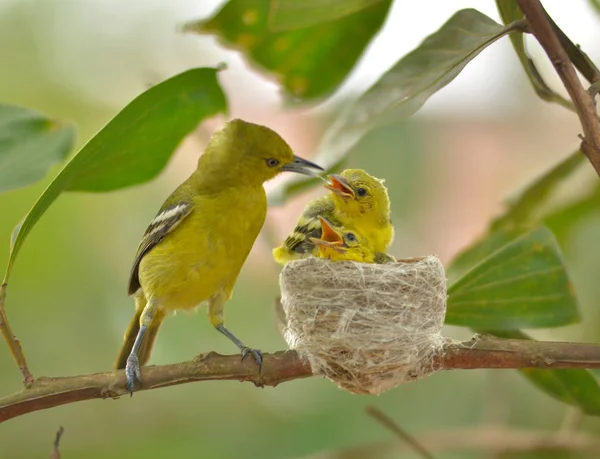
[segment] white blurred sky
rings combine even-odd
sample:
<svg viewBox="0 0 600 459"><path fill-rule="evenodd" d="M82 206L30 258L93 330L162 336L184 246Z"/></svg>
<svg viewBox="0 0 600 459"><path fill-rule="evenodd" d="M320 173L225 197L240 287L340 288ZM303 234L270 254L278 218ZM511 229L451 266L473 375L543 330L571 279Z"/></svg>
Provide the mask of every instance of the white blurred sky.
<svg viewBox="0 0 600 459"><path fill-rule="evenodd" d="M33 0L0 0L0 12L16 2L27 5L27 14L47 77L67 86L79 96L94 102L119 108L151 84L190 67L215 65L220 61L226 61L230 69L222 74L221 80L228 91L233 114L239 106L263 107L267 111L276 110L280 103L277 86L250 70L237 52L224 52L212 37L177 33L177 28L183 23L193 19L207 17L224 2L216 0ZM382 32L378 35L338 94L365 89L400 58L419 44L425 36L436 30L458 9L473 7L499 21L494 1L434 0L411 2L396 0ZM510 90L512 85L520 84L522 73L508 40L504 39L489 48L476 58L450 86L434 96L421 113L481 116L496 114L516 108L520 92ZM593 58L600 61L600 18L585 0L547 0L543 3L563 30ZM531 51L550 82L560 89L560 84L540 49L532 45Z"/></svg>

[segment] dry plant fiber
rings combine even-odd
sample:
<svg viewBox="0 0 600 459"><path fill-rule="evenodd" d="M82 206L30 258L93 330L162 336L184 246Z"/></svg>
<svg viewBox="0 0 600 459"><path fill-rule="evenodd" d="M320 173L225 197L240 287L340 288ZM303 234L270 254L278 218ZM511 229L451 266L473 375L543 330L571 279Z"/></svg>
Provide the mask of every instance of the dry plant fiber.
<svg viewBox="0 0 600 459"><path fill-rule="evenodd" d="M436 371L433 359L442 352L445 339L441 334L446 310L446 276L442 265L436 256L426 256L407 263L368 264L345 261L339 262L314 258L292 261L283 268L280 276L281 302L285 316L283 335L289 346L308 359L314 373L324 375L339 387L356 394L380 394L402 383L422 378Z"/></svg>

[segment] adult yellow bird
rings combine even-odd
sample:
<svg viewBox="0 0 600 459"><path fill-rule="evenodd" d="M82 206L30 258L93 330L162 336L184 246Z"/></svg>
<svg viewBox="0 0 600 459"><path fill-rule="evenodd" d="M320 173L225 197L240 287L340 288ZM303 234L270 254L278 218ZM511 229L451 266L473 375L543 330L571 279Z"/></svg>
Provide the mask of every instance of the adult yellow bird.
<svg viewBox="0 0 600 459"><path fill-rule="evenodd" d="M321 227L321 236L318 238L311 237L310 239L315 245L313 251L313 255L318 258L323 258L335 261L353 261L365 263L373 263L376 255L370 247L369 242L363 235L354 230L334 227L326 218L320 216L318 217Z"/></svg>
<svg viewBox="0 0 600 459"><path fill-rule="evenodd" d="M147 362L159 327L166 315L177 310L190 310L204 302L208 302L208 315L212 325L237 345L244 357L251 352L260 368L262 356L259 350L249 348L224 326L224 304L230 298L238 275L265 220L267 204L263 183L284 171L313 175L323 168L294 155L291 148L277 133L266 127L236 119L227 123L224 128L213 134L192 175L172 193L148 227L139 245L129 280L129 294L135 295L135 315L126 332L124 342L116 362L116 369L125 368L129 391L133 393L136 378L141 383L140 366Z"/></svg>
<svg viewBox="0 0 600 459"><path fill-rule="evenodd" d="M314 242L310 238L319 238L321 231L321 224L317 216L323 216L336 227L345 227L354 228L368 240L374 252L384 254L393 240L394 232L390 217L390 203L387 190L382 181L359 169L346 169L340 175L329 175L330 182L325 186L332 192L327 195L312 201L306 206L294 230L281 245L273 250L273 256L278 263L283 264L295 259L306 258L312 254L314 247Z"/></svg>

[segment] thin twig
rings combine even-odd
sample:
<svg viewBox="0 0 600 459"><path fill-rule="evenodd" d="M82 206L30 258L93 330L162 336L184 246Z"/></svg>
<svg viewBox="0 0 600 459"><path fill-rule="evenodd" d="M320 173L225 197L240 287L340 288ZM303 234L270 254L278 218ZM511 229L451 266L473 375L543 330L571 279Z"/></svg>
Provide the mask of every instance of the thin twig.
<svg viewBox="0 0 600 459"><path fill-rule="evenodd" d="M600 176L600 123L598 119L593 98L583 87L570 61L569 57L563 47L547 14L539 0L516 0L524 13L533 34L544 49L575 105L582 127L584 136L580 147Z"/></svg>
<svg viewBox="0 0 600 459"><path fill-rule="evenodd" d="M574 343L505 339L483 336L478 336L471 340L463 342L447 342L432 364L438 370L474 369L567 368L600 368L600 345ZM249 381L258 386L275 386L280 383L313 376L310 364L294 351L280 351L273 354L265 354L260 375L252 359L241 360L239 355L224 356L214 353L201 355L188 362L159 366L146 366L142 368L143 384L139 390L147 390L199 381L216 380ZM128 393L124 371L118 371L69 377L47 378L37 378L31 387L0 399L0 422L35 411L80 401L101 398L117 398Z"/></svg>
<svg viewBox="0 0 600 459"><path fill-rule="evenodd" d="M7 283L3 282L0 286L0 332L8 346L10 353L18 366L24 379L23 384L28 388L33 382L34 380L28 368L25 356L21 346L20 342L13 332L8 321L4 308L6 295Z"/></svg>
<svg viewBox="0 0 600 459"><path fill-rule="evenodd" d="M584 414L581 408L573 406L567 406L563 417L561 425L558 432L558 435L563 436L569 436L576 432L581 426L584 416Z"/></svg>
<svg viewBox="0 0 600 459"><path fill-rule="evenodd" d="M494 425L472 428L443 430L414 435L421 444L426 444L429 451L437 453L458 453L477 452L501 455L500 457L513 454L534 453L554 453L554 457L558 457L557 453L563 453L560 457L568 456L569 453L579 453L586 457L599 457L600 449L600 440L594 435L574 432L570 437L557 436L555 431L534 431L521 428L516 429ZM367 457L387 457L394 452L398 452L398 442L373 442L332 451L323 452L309 456L304 456L303 459L361 459ZM400 445L401 452L405 452L409 449L408 445Z"/></svg>
<svg viewBox="0 0 600 459"><path fill-rule="evenodd" d="M401 428L399 424L380 410L373 406L364 407L367 414L368 414L396 435L400 439L402 443L406 443L425 459L435 459L416 439Z"/></svg>
<svg viewBox="0 0 600 459"><path fill-rule="evenodd" d="M64 429L61 425L58 431L57 431L54 443L54 447L52 452L50 456L50 459L60 459L61 455L60 454L59 447L61 438L64 432Z"/></svg>

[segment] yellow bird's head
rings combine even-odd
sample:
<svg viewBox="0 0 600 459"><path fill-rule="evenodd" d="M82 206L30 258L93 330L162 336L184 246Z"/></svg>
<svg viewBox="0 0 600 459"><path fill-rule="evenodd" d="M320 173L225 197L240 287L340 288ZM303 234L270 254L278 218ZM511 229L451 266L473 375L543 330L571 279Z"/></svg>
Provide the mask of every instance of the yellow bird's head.
<svg viewBox="0 0 600 459"><path fill-rule="evenodd" d="M337 207L345 212L347 215L356 217L362 214L389 215L390 209L390 203L386 187L384 185L384 180L372 176L360 169L346 169L338 175L334 174L328 176L331 182L324 186L333 192L333 198Z"/></svg>
<svg viewBox="0 0 600 459"><path fill-rule="evenodd" d="M221 130L214 133L210 140L205 152L199 159L198 167L215 174L222 183L257 185L273 178L282 172L286 171L299 173L307 175L316 175L318 171L323 171L321 167L294 154L291 148L279 134L267 127L238 119L234 119L226 124Z"/></svg>
<svg viewBox="0 0 600 459"><path fill-rule="evenodd" d="M368 263L374 262L374 253L371 249L365 237L355 230L334 227L328 220L321 216L318 216L321 223L322 234L320 238L310 238L318 250L315 255L320 258L324 258L336 261L354 261Z"/></svg>

